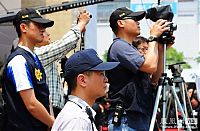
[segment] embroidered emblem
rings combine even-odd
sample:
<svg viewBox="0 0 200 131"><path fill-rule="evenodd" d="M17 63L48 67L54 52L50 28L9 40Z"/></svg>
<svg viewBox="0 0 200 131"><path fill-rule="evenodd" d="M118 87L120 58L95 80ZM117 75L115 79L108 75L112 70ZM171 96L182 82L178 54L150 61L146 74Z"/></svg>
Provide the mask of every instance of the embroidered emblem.
<svg viewBox="0 0 200 131"><path fill-rule="evenodd" d="M29 16L30 15L26 15L22 16L22 19L28 18Z"/></svg>
<svg viewBox="0 0 200 131"><path fill-rule="evenodd" d="M122 17L127 14L123 13L118 16L120 17Z"/></svg>
<svg viewBox="0 0 200 131"><path fill-rule="evenodd" d="M40 81L42 78L42 72L41 74L40 69L35 69L35 73L36 79Z"/></svg>
<svg viewBox="0 0 200 131"><path fill-rule="evenodd" d="M42 15L41 14L37 9L36 12L38 15Z"/></svg>

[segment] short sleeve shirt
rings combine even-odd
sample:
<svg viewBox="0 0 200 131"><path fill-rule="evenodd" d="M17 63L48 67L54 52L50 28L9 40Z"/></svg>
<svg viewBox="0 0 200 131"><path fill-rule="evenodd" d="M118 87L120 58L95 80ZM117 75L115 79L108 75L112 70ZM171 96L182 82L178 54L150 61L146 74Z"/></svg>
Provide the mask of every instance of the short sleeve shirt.
<svg viewBox="0 0 200 131"><path fill-rule="evenodd" d="M28 67L28 65L25 58L21 55L18 55L14 57L8 64L7 68L8 68L7 70L7 74L9 78L14 82L12 83L15 83L16 92L17 92L28 89L32 89L33 87L31 75L30 71ZM32 54L35 60L36 59L37 59L35 54L29 49L27 47L21 46L20 47L26 50Z"/></svg>
<svg viewBox="0 0 200 131"><path fill-rule="evenodd" d="M136 73L139 69L143 63L144 61L144 56L140 54L136 48L130 44L123 40L119 38L115 38L117 39L114 39L114 42L111 48L110 53L110 57L112 60L120 62L121 65L126 68L130 70L134 73Z"/></svg>

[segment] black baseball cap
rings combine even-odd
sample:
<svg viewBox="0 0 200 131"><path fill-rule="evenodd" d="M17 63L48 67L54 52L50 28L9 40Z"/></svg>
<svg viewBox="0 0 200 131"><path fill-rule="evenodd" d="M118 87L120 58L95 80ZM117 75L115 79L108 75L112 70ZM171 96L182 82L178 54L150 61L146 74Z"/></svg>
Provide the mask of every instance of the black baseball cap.
<svg viewBox="0 0 200 131"><path fill-rule="evenodd" d="M109 21L110 22L110 26L112 29L114 25L115 26L118 20L129 19L134 19L135 21L139 21L143 19L145 16L146 12L144 11L142 11L134 12L127 7L123 7L116 9L111 15Z"/></svg>
<svg viewBox="0 0 200 131"><path fill-rule="evenodd" d="M14 25L20 24L23 20L28 20L38 23L43 24L41 25L45 28L52 27L54 25L54 21L47 19L43 18L40 14L39 11L34 10L36 9L30 8L26 8L21 10L16 14L14 21L13 22Z"/></svg>
<svg viewBox="0 0 200 131"><path fill-rule="evenodd" d="M110 70L116 67L119 63L120 62L103 62L98 56L97 52L93 49L87 49L80 51L74 54L70 57L69 58L65 64L65 78L66 80L72 78L73 78L79 74L84 72L87 71L103 71Z"/></svg>

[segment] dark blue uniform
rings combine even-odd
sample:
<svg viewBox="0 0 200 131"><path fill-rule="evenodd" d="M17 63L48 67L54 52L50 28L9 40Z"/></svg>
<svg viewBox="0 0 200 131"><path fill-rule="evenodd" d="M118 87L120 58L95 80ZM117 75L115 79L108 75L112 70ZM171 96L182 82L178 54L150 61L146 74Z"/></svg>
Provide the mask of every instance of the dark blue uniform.
<svg viewBox="0 0 200 131"><path fill-rule="evenodd" d="M5 89L4 87L5 95L6 107L8 119L5 131L43 131L47 130L47 126L43 123L32 116L27 109L19 93L16 88L16 82L14 78L13 77L12 73L8 67L6 65L6 67L4 71ZM48 87L46 83L46 78L44 70L40 62L37 58L37 56L35 57L29 52L24 49L17 47L13 53L8 57L7 64L17 55L21 55L25 58L26 62L28 78L31 82L32 87L33 87L35 95L38 101L40 101L47 110L49 111L49 91Z"/></svg>

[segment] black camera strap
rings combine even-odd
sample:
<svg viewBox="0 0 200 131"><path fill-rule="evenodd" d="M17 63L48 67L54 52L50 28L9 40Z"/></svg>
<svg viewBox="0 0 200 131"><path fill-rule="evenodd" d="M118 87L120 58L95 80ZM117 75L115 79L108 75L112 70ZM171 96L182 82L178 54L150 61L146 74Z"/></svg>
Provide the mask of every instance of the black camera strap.
<svg viewBox="0 0 200 131"><path fill-rule="evenodd" d="M85 110L87 114L89 119L90 119L92 127L92 131L94 131L94 127L93 126L94 120L91 109L90 110L89 105L88 107L87 105ZM78 104L76 102L69 100L67 100L75 104L82 109L82 107Z"/></svg>

